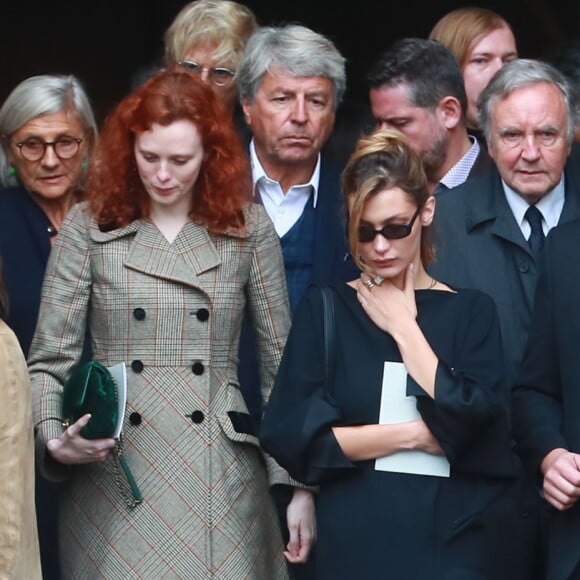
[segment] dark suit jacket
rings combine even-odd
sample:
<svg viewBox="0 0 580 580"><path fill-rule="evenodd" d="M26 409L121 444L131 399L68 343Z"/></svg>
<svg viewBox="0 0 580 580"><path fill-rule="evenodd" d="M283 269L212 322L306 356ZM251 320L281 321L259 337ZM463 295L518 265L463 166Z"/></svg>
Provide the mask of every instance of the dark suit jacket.
<svg viewBox="0 0 580 580"><path fill-rule="evenodd" d="M580 221L576 220L553 229L546 240L537 289L532 324L520 374L513 392L512 408L514 433L520 453L530 471L541 484L540 462L551 449L562 447L580 454L580 302L577 297L580 284L580 268L578 259L580 247ZM580 563L580 505L576 504L571 509L553 514L549 540L548 567L548 580L580 579L580 570L573 571Z"/></svg>
<svg viewBox="0 0 580 580"><path fill-rule="evenodd" d="M468 180L462 186L441 193L437 198L434 223L437 259L429 268L430 273L452 286L481 289L493 297L497 305L503 338L506 364L506 378L509 385L513 385L520 363L529 329L537 278L538 265L508 205L497 168ZM542 577L541 547L536 545L546 525L547 507L522 472L522 478L489 515L495 531L498 568L495 580L535 579ZM566 166L565 201L560 224L580 216L580 181L577 168L570 160Z"/></svg>
<svg viewBox="0 0 580 580"><path fill-rule="evenodd" d="M487 147L485 143L480 142L480 152L469 174L469 178L481 175L485 175L491 171L495 171L495 162L490 156L487 150Z"/></svg>
<svg viewBox="0 0 580 580"><path fill-rule="evenodd" d="M433 234L436 248L436 259L428 268L435 277L455 287L477 288L486 292L494 298L498 307L506 355L508 379L513 382L522 357L530 321L537 276L537 266L536 261L514 218L505 196L497 169L493 169L469 179L459 187L443 192L437 196ZM566 197L560 223L564 223L580 216L580 171L570 159L566 167L565 176Z"/></svg>
<svg viewBox="0 0 580 580"><path fill-rule="evenodd" d="M27 356L37 320L40 301L40 293L47 261L51 248L49 228L51 224L44 212L23 188L16 187L0 190L0 253L3 263L3 275L9 298L9 316L7 322L17 336L25 356Z"/></svg>
<svg viewBox="0 0 580 580"><path fill-rule="evenodd" d="M317 202L315 210L315 237L312 276L311 283L319 285L325 285L335 282L348 281L358 276L358 270L350 258L345 230L345 212L340 182L341 167L324 155L321 161L320 178ZM240 340L240 363L238 371L241 388L249 408L255 418L259 419L262 410L261 391L259 387L259 378L255 340L251 323L247 315Z"/></svg>

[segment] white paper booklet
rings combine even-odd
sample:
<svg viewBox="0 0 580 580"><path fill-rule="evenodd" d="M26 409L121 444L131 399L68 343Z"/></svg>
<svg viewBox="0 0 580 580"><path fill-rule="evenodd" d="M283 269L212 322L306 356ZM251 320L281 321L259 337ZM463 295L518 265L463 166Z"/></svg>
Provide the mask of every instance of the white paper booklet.
<svg viewBox="0 0 580 580"><path fill-rule="evenodd" d="M127 397L127 383L126 366L124 362L122 362L110 367L107 367L111 374L117 386L118 394L118 421L113 434L113 438L118 439L122 431L124 417L125 413Z"/></svg>
<svg viewBox="0 0 580 580"><path fill-rule="evenodd" d="M404 363L384 362L384 368L379 420L379 424L396 424L415 420L421 418L416 406L416 396L406 396L407 372ZM444 477L450 477L450 466L446 457L434 455L420 450L409 450L394 453L390 455L376 459L375 464L375 470Z"/></svg>

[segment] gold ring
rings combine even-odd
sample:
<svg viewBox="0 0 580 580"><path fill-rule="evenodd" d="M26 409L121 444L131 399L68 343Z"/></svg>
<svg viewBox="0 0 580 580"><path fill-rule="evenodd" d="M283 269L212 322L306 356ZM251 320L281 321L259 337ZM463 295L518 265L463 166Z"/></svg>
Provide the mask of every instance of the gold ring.
<svg viewBox="0 0 580 580"><path fill-rule="evenodd" d="M370 278L363 282L363 284L370 290L372 290L373 287L376 286L375 282Z"/></svg>

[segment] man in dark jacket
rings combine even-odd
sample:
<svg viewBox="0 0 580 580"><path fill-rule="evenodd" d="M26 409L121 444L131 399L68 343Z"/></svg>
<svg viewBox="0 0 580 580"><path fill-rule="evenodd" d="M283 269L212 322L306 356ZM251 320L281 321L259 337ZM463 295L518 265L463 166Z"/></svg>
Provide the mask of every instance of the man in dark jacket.
<svg viewBox="0 0 580 580"><path fill-rule="evenodd" d="M431 274L453 287L477 288L490 294L497 304L504 343L508 386L513 385L522 358L530 323L536 285L538 261L546 233L556 225L580 216L580 173L569 157L574 128L572 99L569 85L562 75L549 64L521 59L506 64L494 76L480 97L480 120L496 169L484 175L467 180L464 184L438 196L435 214L436 260L429 269ZM495 504L498 568L495 578L508 580L542 578L542 567L533 556L541 554L540 537L549 510L530 481L522 477L512 493Z"/></svg>

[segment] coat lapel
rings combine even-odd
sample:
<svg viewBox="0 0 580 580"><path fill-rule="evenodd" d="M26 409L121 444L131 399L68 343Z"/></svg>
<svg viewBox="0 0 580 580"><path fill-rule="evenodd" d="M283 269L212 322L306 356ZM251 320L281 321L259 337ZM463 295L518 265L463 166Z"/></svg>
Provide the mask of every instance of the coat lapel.
<svg viewBox="0 0 580 580"><path fill-rule="evenodd" d="M214 271L223 262L206 228L194 223L187 223L171 244L164 238L155 225L146 220L138 220L125 227L108 232L100 232L96 227L91 230L94 241L105 243L125 237L132 237L129 249L124 261L125 267L153 276L173 281L204 290L203 279L207 279L206 274ZM215 276L215 271L209 277Z"/></svg>
<svg viewBox="0 0 580 580"><path fill-rule="evenodd" d="M489 191L489 195L471 195L468 199L467 229L470 231L484 222L491 221L490 230L492 234L518 246L531 255L533 255L519 227L507 202L498 173L494 171L485 176L492 181L483 191Z"/></svg>

